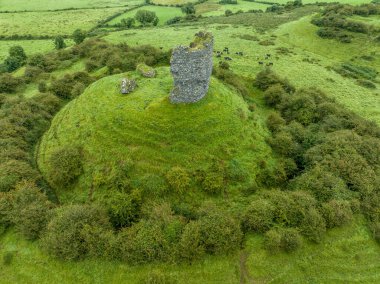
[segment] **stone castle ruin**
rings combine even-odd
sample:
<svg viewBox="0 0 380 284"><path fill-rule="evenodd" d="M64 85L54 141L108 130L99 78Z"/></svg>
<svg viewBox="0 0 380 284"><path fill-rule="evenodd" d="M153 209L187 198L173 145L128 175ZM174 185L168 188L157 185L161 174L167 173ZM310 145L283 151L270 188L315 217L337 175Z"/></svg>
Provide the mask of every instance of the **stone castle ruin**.
<svg viewBox="0 0 380 284"><path fill-rule="evenodd" d="M193 103L202 99L206 94L208 90L210 79L212 73L213 63L212 59L213 55L213 37L211 33L207 32L198 32L195 37L194 41L190 44L190 47L179 46L173 50L171 61L171 72L174 79L174 87L171 92L170 97L170 101L173 103Z"/></svg>

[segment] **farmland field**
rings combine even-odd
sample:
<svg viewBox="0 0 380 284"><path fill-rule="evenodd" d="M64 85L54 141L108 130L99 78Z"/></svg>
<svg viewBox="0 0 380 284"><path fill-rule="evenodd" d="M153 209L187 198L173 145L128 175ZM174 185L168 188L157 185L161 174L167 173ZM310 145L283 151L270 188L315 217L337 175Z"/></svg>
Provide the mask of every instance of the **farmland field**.
<svg viewBox="0 0 380 284"><path fill-rule="evenodd" d="M81 29L88 30L98 24L98 22L118 12L124 11L122 8L110 8L106 9L92 9L67 11L51 12L37 12L15 13L7 13L1 14L0 21L0 35L4 36L21 35L43 36L45 35L50 36L54 36L59 34L64 35L69 35L76 29L80 28Z"/></svg>
<svg viewBox="0 0 380 284"><path fill-rule="evenodd" d="M146 10L155 12L157 16L159 19L158 25L161 26L165 25L167 20L171 19L177 16L182 16L183 14L180 9L181 8L173 7L172 7L150 6L145 6L147 7L143 7L129 11L115 18L107 23L111 25L119 23L123 19L129 18L133 18L139 9L140 10Z"/></svg>
<svg viewBox="0 0 380 284"><path fill-rule="evenodd" d="M270 5L259 3L252 2L241 0L237 1L237 4L219 4L219 0L210 0L208 1L203 3L196 6L197 8L197 13L207 17L224 15L226 10L229 10L235 13L238 11L243 11L245 12L251 10L261 10L265 11L267 7L271 6Z"/></svg>
<svg viewBox="0 0 380 284"><path fill-rule="evenodd" d="M65 9L76 8L74 9L83 8L110 7L119 6L129 6L141 4L144 2L141 0L83 0L64 0L66 1L46 0L33 1L27 0L0 0L0 11L21 11L28 10L26 11L55 10Z"/></svg>

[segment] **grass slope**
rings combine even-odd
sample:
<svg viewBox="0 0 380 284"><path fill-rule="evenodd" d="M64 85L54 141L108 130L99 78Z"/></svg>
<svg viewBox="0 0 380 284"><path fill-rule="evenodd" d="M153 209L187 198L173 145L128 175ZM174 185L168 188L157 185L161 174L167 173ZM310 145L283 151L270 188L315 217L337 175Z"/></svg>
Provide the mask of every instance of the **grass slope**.
<svg viewBox="0 0 380 284"><path fill-rule="evenodd" d="M49 171L48 160L52 152L64 145L79 144L83 146L85 154L84 165L84 173L75 189L88 188L94 172L105 165L130 158L135 163L131 175L131 179L136 181L148 174L164 176L171 167L180 166L192 172L199 169L206 170L212 166L215 160L238 160L242 166L254 175L256 164L270 154L270 150L264 141L265 131L260 126L261 121L257 122L248 110L247 105L242 98L230 89L215 79L212 79L208 95L199 103L188 105L174 105L169 102L168 95L172 87L172 80L168 68L159 68L158 77L153 79L137 78L139 86L132 94L125 96L119 95L119 85L124 73L102 79L93 84L78 98L70 103L54 118L50 130L44 135L39 150L39 164L44 174Z"/></svg>

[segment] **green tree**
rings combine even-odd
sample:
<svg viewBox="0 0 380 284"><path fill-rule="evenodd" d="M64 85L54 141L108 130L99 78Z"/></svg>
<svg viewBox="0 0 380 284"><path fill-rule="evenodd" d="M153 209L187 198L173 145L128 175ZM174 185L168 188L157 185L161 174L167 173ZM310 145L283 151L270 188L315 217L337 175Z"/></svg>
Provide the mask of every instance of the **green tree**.
<svg viewBox="0 0 380 284"><path fill-rule="evenodd" d="M233 12L230 10L226 10L225 13L226 18L227 17L233 15Z"/></svg>
<svg viewBox="0 0 380 284"><path fill-rule="evenodd" d="M13 206L10 218L16 229L20 233L27 239L37 239L47 224L49 211L52 207L52 204L48 201L47 196L43 194L39 188L32 182L23 182L17 185L16 189L13 193Z"/></svg>
<svg viewBox="0 0 380 284"><path fill-rule="evenodd" d="M61 36L57 36L54 40L55 49L60 50L58 49L62 49L66 47L66 44L63 37Z"/></svg>
<svg viewBox="0 0 380 284"><path fill-rule="evenodd" d="M9 50L9 56L12 57L16 57L24 61L24 63L27 58L27 57L24 50L21 46L12 46Z"/></svg>
<svg viewBox="0 0 380 284"><path fill-rule="evenodd" d="M187 4L181 7L181 11L187 15L192 15L196 13L196 12L194 4L190 3Z"/></svg>
<svg viewBox="0 0 380 284"><path fill-rule="evenodd" d="M135 24L135 19L133 18L129 18L131 17L124 19L121 20L121 25L127 28L132 28Z"/></svg>
<svg viewBox="0 0 380 284"><path fill-rule="evenodd" d="M143 25L152 24L154 24L156 21L158 24L158 19L155 12L150 11L146 10L140 10L136 13L135 18L135 19Z"/></svg>
<svg viewBox="0 0 380 284"><path fill-rule="evenodd" d="M86 33L80 29L76 29L72 35L72 37L75 43L78 44L82 43L86 37Z"/></svg>
<svg viewBox="0 0 380 284"><path fill-rule="evenodd" d="M7 72L12 72L16 70L25 64L27 57L25 53L23 48L20 46L12 46L9 50L9 55L4 62L5 68Z"/></svg>

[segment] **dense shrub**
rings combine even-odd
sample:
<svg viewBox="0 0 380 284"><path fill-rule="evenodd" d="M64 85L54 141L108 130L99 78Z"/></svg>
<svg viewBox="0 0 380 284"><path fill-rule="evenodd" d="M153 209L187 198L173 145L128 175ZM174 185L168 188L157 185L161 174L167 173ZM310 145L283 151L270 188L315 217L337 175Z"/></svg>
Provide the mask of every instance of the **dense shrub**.
<svg viewBox="0 0 380 284"><path fill-rule="evenodd" d="M267 105L271 107L275 107L282 103L283 97L287 95L281 84L274 84L267 88L264 93L264 98Z"/></svg>
<svg viewBox="0 0 380 284"><path fill-rule="evenodd" d="M41 240L41 244L47 252L56 257L65 260L73 260L85 257L89 252L89 247L87 241L89 238L89 234L100 230L105 232L110 229L111 226L105 211L97 207L86 205L70 205L57 209L55 215L48 224L46 233L44 235Z"/></svg>
<svg viewBox="0 0 380 284"><path fill-rule="evenodd" d="M202 189L209 193L213 194L220 193L224 190L225 186L224 178L223 174L222 174L218 172L207 172L203 178L202 183Z"/></svg>
<svg viewBox="0 0 380 284"><path fill-rule="evenodd" d="M351 221L353 217L353 214L350 205L351 204L347 201L332 200L327 203L322 204L322 212L323 216L326 221L326 227L329 228L338 227L343 225Z"/></svg>
<svg viewBox="0 0 380 284"><path fill-rule="evenodd" d="M242 218L242 226L244 231L247 232L252 231L261 233L265 232L270 229L274 222L275 206L268 201L264 199L259 199L252 202L251 203L246 210Z"/></svg>
<svg viewBox="0 0 380 284"><path fill-rule="evenodd" d="M170 187L179 193L183 193L184 192L189 188L191 180L188 174L183 168L177 167L173 167L167 172L166 177Z"/></svg>
<svg viewBox="0 0 380 284"><path fill-rule="evenodd" d="M13 77L12 75L5 73L4 74L0 74L0 93L12 93L16 92L17 88L21 86L22 82L21 79Z"/></svg>
<svg viewBox="0 0 380 284"><path fill-rule="evenodd" d="M296 229L292 228L275 228L268 231L265 235L265 247L272 253L276 253L282 250L287 252L291 252L297 250L301 245L302 241L301 237L299 233Z"/></svg>
<svg viewBox="0 0 380 284"><path fill-rule="evenodd" d="M126 227L131 225L139 219L141 211L142 199L141 192L135 189L132 193L128 194L123 192L115 191L108 195L102 203L105 203L111 223L116 228Z"/></svg>
<svg viewBox="0 0 380 284"><path fill-rule="evenodd" d="M242 232L239 223L235 219L225 212L217 210L216 208L210 210L205 214L199 218L198 222L200 223L201 233L201 242L204 246L206 253L213 254L222 254L230 252L240 247L242 239Z"/></svg>
<svg viewBox="0 0 380 284"><path fill-rule="evenodd" d="M49 181L56 187L65 187L73 183L82 173L82 163L83 155L81 147L77 146L67 146L54 151L51 155L49 162L50 172L49 170L48 177Z"/></svg>
<svg viewBox="0 0 380 284"><path fill-rule="evenodd" d="M179 259L186 262L192 262L201 258L205 253L205 247L203 243L202 236L202 232L201 223L197 221L191 221L185 226L180 239L177 247Z"/></svg>
<svg viewBox="0 0 380 284"><path fill-rule="evenodd" d="M286 80L282 79L277 75L271 70L271 69L267 68L266 69L258 73L256 76L254 83L255 86L264 91L268 89L270 87L277 84L281 85L283 89L287 92L292 92L294 91L294 87Z"/></svg>
<svg viewBox="0 0 380 284"><path fill-rule="evenodd" d="M34 183L28 182L23 182L17 186L15 191L12 194L12 203L13 205L10 218L15 227L18 232L28 239L37 239L45 228L48 221L49 212L53 205L48 200L46 195L42 193L40 189L36 187Z"/></svg>
<svg viewBox="0 0 380 284"><path fill-rule="evenodd" d="M302 234L303 235L308 239L317 243L319 243L322 239L326 231L326 224L324 219L320 212L316 209L315 208L311 208L305 212L304 218L300 225L300 230Z"/></svg>
<svg viewBox="0 0 380 284"><path fill-rule="evenodd" d="M12 195L9 193L0 192L0 235L11 223L11 214L13 206Z"/></svg>
<svg viewBox="0 0 380 284"><path fill-rule="evenodd" d="M32 167L28 162L16 160L8 160L0 164L0 192L5 192L9 191L15 187L15 185L23 179L35 180L39 178L39 174L37 170Z"/></svg>

